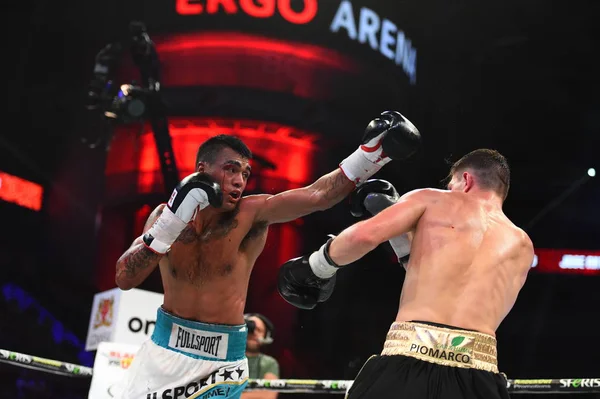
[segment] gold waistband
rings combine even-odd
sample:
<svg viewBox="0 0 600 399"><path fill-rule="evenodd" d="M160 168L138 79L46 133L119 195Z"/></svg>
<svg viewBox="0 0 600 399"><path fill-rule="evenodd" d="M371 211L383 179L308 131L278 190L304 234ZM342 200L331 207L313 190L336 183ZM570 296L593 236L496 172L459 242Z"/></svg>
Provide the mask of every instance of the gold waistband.
<svg viewBox="0 0 600 399"><path fill-rule="evenodd" d="M446 366L478 369L498 373L497 360L497 345L496 340L493 336L477 332L457 329L444 328L425 324L410 322L394 322L390 328L381 355L403 355Z"/></svg>

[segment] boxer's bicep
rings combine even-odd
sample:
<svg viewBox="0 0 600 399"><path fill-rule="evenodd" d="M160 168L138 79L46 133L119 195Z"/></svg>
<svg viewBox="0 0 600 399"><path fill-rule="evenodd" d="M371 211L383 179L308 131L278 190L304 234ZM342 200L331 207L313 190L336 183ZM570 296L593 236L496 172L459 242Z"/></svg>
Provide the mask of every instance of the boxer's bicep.
<svg viewBox="0 0 600 399"><path fill-rule="evenodd" d="M402 196L397 203L387 208L375 216L366 221L366 227L371 233L376 241L381 243L403 235L409 244L412 242L413 232L419 220L424 213L427 207L427 194L420 190L416 190Z"/></svg>
<svg viewBox="0 0 600 399"><path fill-rule="evenodd" d="M290 190L274 195L266 196L259 212L261 220L265 220L269 223L284 223L296 219L312 212L313 205L311 201L311 193L304 188Z"/></svg>
<svg viewBox="0 0 600 399"><path fill-rule="evenodd" d="M353 262L361 258L382 243L413 230L418 221L425 211L427 206L426 198L418 192L412 192L411 195L406 195L395 204L387 208L371 218L352 225L340 233L331 243L329 250L330 257L337 265L345 265Z"/></svg>
<svg viewBox="0 0 600 399"><path fill-rule="evenodd" d="M258 214L258 219L265 220L269 223L284 223L305 216L314 212L326 210L339 202L349 194L354 188L354 184L345 177L339 169L323 176L311 185L304 187L290 190L274 195L254 196L263 198Z"/></svg>

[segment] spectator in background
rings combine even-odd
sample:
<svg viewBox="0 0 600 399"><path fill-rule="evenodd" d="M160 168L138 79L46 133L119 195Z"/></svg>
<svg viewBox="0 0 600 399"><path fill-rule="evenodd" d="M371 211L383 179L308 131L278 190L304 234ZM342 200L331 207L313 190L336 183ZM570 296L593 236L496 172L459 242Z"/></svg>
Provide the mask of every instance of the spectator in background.
<svg viewBox="0 0 600 399"><path fill-rule="evenodd" d="M248 329L246 355L248 359L249 375L249 379L278 379L280 376L278 361L274 358L261 352L263 347L272 343L273 339L274 327L271 321L263 315L256 313L249 313L244 316ZM249 392L243 392L241 399L276 399L278 393L274 391L253 391Z"/></svg>

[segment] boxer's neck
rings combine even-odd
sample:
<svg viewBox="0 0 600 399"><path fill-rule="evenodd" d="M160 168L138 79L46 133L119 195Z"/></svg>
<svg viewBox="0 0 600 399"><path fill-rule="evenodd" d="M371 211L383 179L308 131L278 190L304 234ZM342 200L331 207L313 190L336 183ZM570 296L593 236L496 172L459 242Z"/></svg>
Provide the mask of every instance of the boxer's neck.
<svg viewBox="0 0 600 399"><path fill-rule="evenodd" d="M480 200L486 203L486 205L495 208L502 209L503 205L503 201L497 193L493 191L488 190L484 190L474 187L469 192L469 194L476 197Z"/></svg>

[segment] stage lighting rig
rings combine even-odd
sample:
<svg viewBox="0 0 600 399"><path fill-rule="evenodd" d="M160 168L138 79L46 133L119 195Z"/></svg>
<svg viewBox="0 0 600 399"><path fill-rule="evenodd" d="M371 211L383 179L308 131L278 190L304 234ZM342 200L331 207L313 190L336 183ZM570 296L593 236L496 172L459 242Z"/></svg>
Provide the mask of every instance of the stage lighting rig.
<svg viewBox="0 0 600 399"><path fill-rule="evenodd" d="M112 138L114 127L118 124L141 123L148 121L152 128L155 139L166 191L172 190L179 180L168 125L166 110L161 97L160 72L160 61L155 47L147 32L145 25L137 20L129 24L129 35L126 40L108 44L96 55L93 76L88 88L86 108L92 112L100 113L108 131L100 134L92 140L86 138L82 139L92 148L102 145L108 150ZM133 81L130 83L114 84L114 74L127 48L140 74L140 82Z"/></svg>

